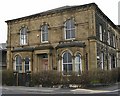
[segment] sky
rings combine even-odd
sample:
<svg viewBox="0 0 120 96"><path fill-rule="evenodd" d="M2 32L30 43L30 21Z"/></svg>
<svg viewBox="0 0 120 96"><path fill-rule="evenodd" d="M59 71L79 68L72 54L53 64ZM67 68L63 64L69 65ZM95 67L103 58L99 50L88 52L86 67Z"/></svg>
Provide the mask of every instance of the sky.
<svg viewBox="0 0 120 96"><path fill-rule="evenodd" d="M90 3L94 3L93 2L97 4L99 8L104 12L102 13L105 13L111 21L113 21L114 24L118 25L118 3L120 0L1 0L0 3L0 43L6 43L7 37L7 23L6 25L5 21L18 18L22 17L27 16L38 13L52 9L68 5L70 6L71 5L81 5Z"/></svg>

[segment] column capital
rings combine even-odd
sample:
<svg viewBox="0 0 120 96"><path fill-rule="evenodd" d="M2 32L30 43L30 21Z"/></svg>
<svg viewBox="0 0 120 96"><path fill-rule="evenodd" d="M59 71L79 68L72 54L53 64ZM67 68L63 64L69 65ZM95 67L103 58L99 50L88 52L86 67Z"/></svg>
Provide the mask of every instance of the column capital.
<svg viewBox="0 0 120 96"><path fill-rule="evenodd" d="M75 56L73 54L72 58L75 59Z"/></svg>
<svg viewBox="0 0 120 96"><path fill-rule="evenodd" d="M62 56L58 56L58 60L62 60Z"/></svg>

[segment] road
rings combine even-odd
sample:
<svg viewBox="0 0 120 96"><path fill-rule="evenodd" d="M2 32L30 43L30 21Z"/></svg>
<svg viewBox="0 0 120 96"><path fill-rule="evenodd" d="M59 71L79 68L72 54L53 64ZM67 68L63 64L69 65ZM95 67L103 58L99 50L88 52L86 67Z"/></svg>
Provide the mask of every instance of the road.
<svg viewBox="0 0 120 96"><path fill-rule="evenodd" d="M98 88L84 89L76 88L78 89L64 88L50 88L36 87L29 87L17 86L19 87L15 86L6 86L0 87L2 91L2 94L114 94L115 96L119 96L118 93L120 93L120 88L119 90L118 85L113 85L115 86L106 87Z"/></svg>

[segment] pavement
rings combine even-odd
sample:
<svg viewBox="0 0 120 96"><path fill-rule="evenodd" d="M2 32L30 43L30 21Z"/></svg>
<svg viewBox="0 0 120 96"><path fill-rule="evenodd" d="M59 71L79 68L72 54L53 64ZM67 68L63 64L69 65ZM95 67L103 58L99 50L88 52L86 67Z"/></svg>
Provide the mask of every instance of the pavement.
<svg viewBox="0 0 120 96"><path fill-rule="evenodd" d="M34 93L41 93L56 94L70 94L68 93L73 94L96 94L96 93L100 94L103 93L101 94L106 93L112 93L119 94L120 90L120 83L118 83L108 86L97 87L84 89L82 88L75 88L77 89L73 88L54 88L40 87L32 87L18 86L1 86L0 88L3 92L3 93L7 94L4 92L7 90L9 90L9 92L16 91L14 90L18 91L19 90L21 92L26 92L31 93L29 92Z"/></svg>

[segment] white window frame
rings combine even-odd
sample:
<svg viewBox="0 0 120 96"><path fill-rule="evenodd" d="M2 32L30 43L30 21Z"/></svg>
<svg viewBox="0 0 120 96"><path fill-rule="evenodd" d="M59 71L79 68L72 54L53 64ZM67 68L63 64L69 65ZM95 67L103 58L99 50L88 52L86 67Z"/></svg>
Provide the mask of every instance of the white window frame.
<svg viewBox="0 0 120 96"><path fill-rule="evenodd" d="M48 29L48 25L47 24L43 24L45 25L41 26L41 42L44 43L48 43L49 36L48 32L49 30ZM44 38L47 38L47 40L43 40L43 34L46 36L48 36ZM47 27L47 31L46 32L45 27ZM47 34L48 35L46 35L46 34Z"/></svg>
<svg viewBox="0 0 120 96"><path fill-rule="evenodd" d="M22 69L20 71L20 65L21 67L22 68L22 60L21 56L17 55L15 58L14 66L14 70L20 72L18 73L22 72ZM18 56L21 58L21 64L17 64L16 60ZM18 66L18 71L17 69Z"/></svg>
<svg viewBox="0 0 120 96"><path fill-rule="evenodd" d="M72 69L71 72L73 72L73 60L71 56L72 62L69 62L63 63L63 58L62 59L62 69L63 75L66 75L66 74L69 75L71 74L67 74L69 72L71 71L66 71L68 72L65 74L64 73L64 69L63 65L65 64L70 65L72 65ZM72 57L72 55L69 51L65 51L62 55L62 58L64 55L64 54L68 52L68 54L69 52ZM68 57L67 60L68 62ZM66 69L68 70L68 68Z"/></svg>
<svg viewBox="0 0 120 96"><path fill-rule="evenodd" d="M75 23L73 19L68 19L64 24L64 32L65 40L70 40L75 39ZM67 38L67 31L71 32L68 34L70 34L70 38ZM67 28L67 23L69 23L70 28ZM74 26L72 28L71 24L72 26L72 22L74 22ZM72 32L74 32L73 35L74 33L74 37L72 36Z"/></svg>
<svg viewBox="0 0 120 96"><path fill-rule="evenodd" d="M82 61L81 56L78 52L75 57L75 72L80 72L82 73ZM79 61L80 59L79 63L76 58L77 58L77 55L79 55ZM79 67L78 71L76 69L76 65L80 66Z"/></svg>
<svg viewBox="0 0 120 96"><path fill-rule="evenodd" d="M27 70L25 69L26 67L25 60L24 62L24 72L31 71L31 67L30 58L29 59L29 70ZM26 60L26 58L29 58L27 57L23 59Z"/></svg>
<svg viewBox="0 0 120 96"><path fill-rule="evenodd" d="M26 27L22 27L24 28L21 28L20 33L20 45L27 45L28 36L27 32L27 28Z"/></svg>

